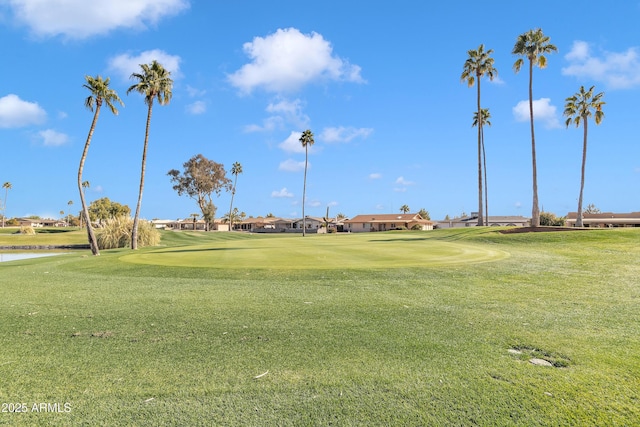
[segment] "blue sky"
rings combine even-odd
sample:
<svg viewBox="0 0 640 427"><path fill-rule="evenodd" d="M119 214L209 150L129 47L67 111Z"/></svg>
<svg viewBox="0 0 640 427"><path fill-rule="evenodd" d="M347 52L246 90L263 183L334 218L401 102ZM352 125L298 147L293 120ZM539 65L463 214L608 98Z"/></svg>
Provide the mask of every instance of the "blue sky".
<svg viewBox="0 0 640 427"><path fill-rule="evenodd" d="M125 104L116 117L103 108L91 145L83 178L91 183L88 200L106 197L135 209L147 107L139 94L126 95L130 74L155 58L171 71L174 79L173 99L168 106L154 106L141 217L171 219L187 217L198 210L195 201L174 192L167 173L199 153L230 168L236 160L243 165L233 205L250 215L301 216L304 152L297 139L307 127L315 133L315 143L309 154L306 213L310 215L338 214L395 213L406 203L414 212L425 207L435 220L477 210L476 130L471 127L477 92L459 80L468 51L482 45L493 50L498 79L482 79L482 106L491 110L492 126L485 128L490 215L531 215L531 150L528 117L528 72L514 73L512 49L518 35L539 26L559 51L548 56L548 68L533 70L540 203L545 210L561 215L577 210L583 130L564 126L563 102L583 85L605 93L605 118L598 128L591 121L584 204L593 203L603 211L640 211L640 147L638 126L640 85L640 1L600 2L585 0L577 8L572 2L538 1L534 9L507 0L487 3L406 1L388 2L301 1L121 0L97 3L80 0L0 0L0 49L3 64L0 68L0 182L11 182L6 211L8 217L31 215L56 218L61 211L81 209L76 185L77 167L93 114L83 106L89 91L83 88L85 75L109 77ZM220 217L228 210L231 195L225 192L215 200Z"/></svg>

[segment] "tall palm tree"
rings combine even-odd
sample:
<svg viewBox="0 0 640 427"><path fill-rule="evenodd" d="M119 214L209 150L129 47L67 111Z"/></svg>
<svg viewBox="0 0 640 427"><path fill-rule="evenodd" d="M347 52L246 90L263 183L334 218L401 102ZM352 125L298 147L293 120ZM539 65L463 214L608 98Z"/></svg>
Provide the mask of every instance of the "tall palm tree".
<svg viewBox="0 0 640 427"><path fill-rule="evenodd" d="M68 214L67 225L69 226L71 223L71 206L73 205L73 201L71 200L69 200L67 204L68 204L69 208Z"/></svg>
<svg viewBox="0 0 640 427"><path fill-rule="evenodd" d="M2 205L2 209L3 213L2 218L2 228L6 227L5 226L6 203L8 196L8 192L12 187L12 186L11 182L5 182L2 187L3 188L5 189L5 196L4 201Z"/></svg>
<svg viewBox="0 0 640 427"><path fill-rule="evenodd" d="M516 74L521 69L525 58L529 61L529 100L530 122L532 149L533 200L532 203L532 216L531 225L537 228L540 224L540 214L538 198L537 177L536 147L535 143L532 82L533 82L533 67L537 66L542 69L546 67L547 63L545 54L552 53L557 51L557 47L550 43L550 38L543 34L542 30L538 28L519 35L512 51L512 54L522 56L516 60L513 67Z"/></svg>
<svg viewBox="0 0 640 427"><path fill-rule="evenodd" d="M243 173L242 166L239 162L235 162L232 166L231 170L231 174L235 176L233 185L232 190L231 205L230 203L229 217L231 220L232 216L232 210L234 197L236 189L236 186L238 174L239 174ZM231 221L229 231L232 231L233 227L233 223Z"/></svg>
<svg viewBox="0 0 640 427"><path fill-rule="evenodd" d="M489 120L491 116L489 110L490 109L481 109L481 115L474 111L472 127L478 126L481 120L483 122L481 123L482 129L481 134L482 156L483 162L484 182L485 220L485 225L489 226L489 222L488 201L488 183L487 178L486 157L486 153L484 141L484 125L488 125L491 126L491 122Z"/></svg>
<svg viewBox="0 0 640 427"><path fill-rule="evenodd" d="M601 92L594 95L594 85L587 92L582 85L578 92L570 97L567 98L563 115L567 116L566 123L567 128L573 122L577 128L582 122L583 128L583 147L581 171L581 179L576 224L577 227L583 227L582 209L587 149L588 118L593 117L596 125L599 125L604 117L604 113L601 108L605 103L602 99L605 93Z"/></svg>
<svg viewBox="0 0 640 427"><path fill-rule="evenodd" d="M88 208L84 197L82 176L85 162L89 148L102 105L104 102L115 116L119 112L114 104L117 102L124 105L115 90L109 88L110 78L103 79L99 74L97 77L85 76L86 83L82 86L89 90L90 94L85 100L85 107L94 113L93 119L88 134L80 161L77 178L77 183L81 201L83 214L86 220L88 238L92 254L96 256L100 255L96 237L89 219Z"/></svg>
<svg viewBox="0 0 640 427"><path fill-rule="evenodd" d="M160 105L165 105L170 102L172 95L173 80L169 77L171 73L155 60L150 64L140 64L142 73L132 73L131 78L137 82L128 88L127 94L133 91L140 93L144 96L144 101L148 108L142 157L141 174L138 199L132 229L131 248L135 250L137 247L138 228L142 197L143 193L149 132L151 118L154 100L157 100Z"/></svg>
<svg viewBox="0 0 640 427"><path fill-rule="evenodd" d="M482 162L482 128L484 121L482 120L481 97L481 87L480 83L483 76L487 75L491 81L496 77L498 72L494 65L494 59L489 56L493 53L492 49L485 51L482 43L477 50L469 50L467 59L464 64L461 80L467 82L468 87L472 87L477 82L477 115L479 116L478 135L478 225L480 226L484 225L483 205Z"/></svg>
<svg viewBox="0 0 640 427"><path fill-rule="evenodd" d="M306 188L306 182L308 162L308 147L314 144L314 138L313 134L310 129L306 129L302 134L299 140L305 149L305 163L304 176L303 197L302 206L303 228L303 238L306 234L306 221L305 210Z"/></svg>
<svg viewBox="0 0 640 427"><path fill-rule="evenodd" d="M400 207L400 211L404 214L407 214L410 210L409 206L405 204Z"/></svg>

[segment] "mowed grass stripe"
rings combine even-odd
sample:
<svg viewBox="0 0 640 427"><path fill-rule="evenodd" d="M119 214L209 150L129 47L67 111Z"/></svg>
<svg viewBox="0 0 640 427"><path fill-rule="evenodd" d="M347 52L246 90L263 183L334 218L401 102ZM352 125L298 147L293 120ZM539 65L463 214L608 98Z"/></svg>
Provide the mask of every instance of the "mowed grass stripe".
<svg viewBox="0 0 640 427"><path fill-rule="evenodd" d="M124 262L140 264L186 267L249 269L363 269L406 267L421 267L472 263L494 261L508 257L508 252L493 249L465 242L448 242L424 237L424 233L418 234L405 233L395 238L381 235L361 234L327 235L313 235L303 238L299 235L269 236L244 235L246 238L226 239L224 235L204 244L158 249L126 255L120 258Z"/></svg>

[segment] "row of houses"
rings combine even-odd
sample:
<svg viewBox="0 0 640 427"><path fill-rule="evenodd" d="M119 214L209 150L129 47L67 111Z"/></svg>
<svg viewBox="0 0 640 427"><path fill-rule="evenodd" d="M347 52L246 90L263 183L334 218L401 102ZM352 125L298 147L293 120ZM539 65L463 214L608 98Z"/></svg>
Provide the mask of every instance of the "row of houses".
<svg viewBox="0 0 640 427"><path fill-rule="evenodd" d="M424 219L417 213L412 214L368 214L358 215L350 219L331 218L327 219L311 216L307 216L304 222L302 218L290 219L275 217L256 217L247 218L234 224L234 230L238 230L251 232L278 233L286 232L295 233L301 232L306 223L306 232L314 233L337 232L368 232L411 229L428 231L437 228L451 228L477 226L477 215L467 216L444 221L433 221ZM185 219L181 220L157 220L153 221L157 228L180 230L205 230L206 226L204 220ZM495 216L489 218L489 226L527 226L530 219L521 216ZM213 229L219 231L228 231L229 223L216 219L213 225Z"/></svg>
<svg viewBox="0 0 640 427"><path fill-rule="evenodd" d="M306 232L313 233L336 232L367 232L412 229L417 230L432 230L438 228L455 228L476 226L478 217L477 213L457 218L435 221L423 219L419 214L370 214L358 215L350 219L329 218L326 222L324 218L308 216L304 222L302 218L288 219L276 217L250 217L234 224L234 230L254 232L275 233L289 232L294 233L301 232L306 223ZM583 226L588 227L602 228L621 227L640 227L640 212L622 213L605 212L593 214L583 213ZM206 230L206 225L204 221L191 218L174 220L152 220L155 227L160 229L181 230ZM487 221L489 226L507 226L524 227L530 225L530 219L522 216L488 216ZM63 220L56 219L26 218L17 218L20 226L43 227L65 227L69 225ZM216 219L213 224L213 230L220 231L229 231L229 224L221 219ZM566 217L566 227L575 227L577 212L569 212Z"/></svg>
<svg viewBox="0 0 640 427"><path fill-rule="evenodd" d="M431 230L435 229L468 227L477 226L478 214L474 213L461 217L437 221L422 219L419 214L413 214L368 214L358 215L350 219L340 219L332 218L327 221L323 218L307 216L305 222L302 218L292 219L273 217L263 217L247 218L234 224L234 230L239 230L251 232L276 233L288 232L292 233L301 232L306 222L306 232L315 233L334 232L369 232L410 229L417 230ZM624 213L583 214L583 223L585 227L640 227L640 212ZM178 230L205 230L205 223L201 220L186 219L173 221L154 221L157 227ZM522 216L489 216L486 220L489 226L500 226L525 227L530 225L530 218ZM213 230L228 231L230 225L222 220L216 220L213 225ZM566 218L566 227L575 227L577 212L569 212Z"/></svg>

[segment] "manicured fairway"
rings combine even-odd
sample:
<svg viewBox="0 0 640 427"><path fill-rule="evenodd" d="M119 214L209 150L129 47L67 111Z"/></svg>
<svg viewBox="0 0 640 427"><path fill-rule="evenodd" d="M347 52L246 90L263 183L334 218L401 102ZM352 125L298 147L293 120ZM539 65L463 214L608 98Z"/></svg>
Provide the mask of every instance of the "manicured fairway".
<svg viewBox="0 0 640 427"><path fill-rule="evenodd" d="M248 235L237 233L164 233L161 247L103 251L100 257L91 257L89 251L71 252L61 256L0 263L0 403L0 425L23 426L634 426L640 419L640 229L514 234L474 227L469 229L339 235ZM84 238L80 232L65 236L67 243Z"/></svg>
<svg viewBox="0 0 640 427"><path fill-rule="evenodd" d="M363 234L310 235L303 239L300 235L254 235L238 234L229 239L220 238L217 242L155 250L122 256L121 260L126 262L166 266L197 267L232 269L350 269L354 268L383 269L398 267L422 267L494 261L508 256L507 252L485 246L464 242L451 242L431 239L423 234L400 233L381 235L367 233Z"/></svg>

